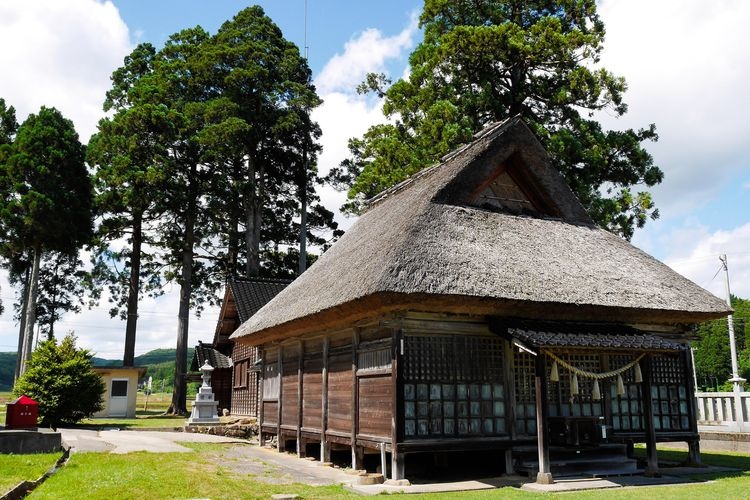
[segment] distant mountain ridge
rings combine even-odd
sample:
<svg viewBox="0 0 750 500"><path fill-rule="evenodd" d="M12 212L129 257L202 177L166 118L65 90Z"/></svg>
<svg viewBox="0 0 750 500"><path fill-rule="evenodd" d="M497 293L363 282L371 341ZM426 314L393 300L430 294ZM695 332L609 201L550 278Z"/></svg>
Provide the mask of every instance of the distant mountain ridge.
<svg viewBox="0 0 750 500"><path fill-rule="evenodd" d="M147 368L146 376L151 376L156 380L172 380L174 376L175 357L176 349L156 349L135 357L134 362L135 366ZM16 352L0 352L0 391L9 391L12 389L16 358ZM103 367L122 366L122 360L115 360L93 357L92 362L95 367ZM194 348L188 348L188 367L193 355Z"/></svg>

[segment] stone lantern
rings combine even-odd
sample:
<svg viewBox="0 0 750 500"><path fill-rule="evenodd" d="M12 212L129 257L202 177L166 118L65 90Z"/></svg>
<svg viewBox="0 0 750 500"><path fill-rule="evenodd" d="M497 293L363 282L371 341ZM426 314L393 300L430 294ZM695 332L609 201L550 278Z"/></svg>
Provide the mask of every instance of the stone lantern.
<svg viewBox="0 0 750 500"><path fill-rule="evenodd" d="M214 399L214 395L210 384L211 378L211 374L214 369L206 360L203 366L201 367L203 383L195 397L193 404L190 418L188 420L188 425L195 424L207 425L218 424L219 420L217 412L218 402Z"/></svg>

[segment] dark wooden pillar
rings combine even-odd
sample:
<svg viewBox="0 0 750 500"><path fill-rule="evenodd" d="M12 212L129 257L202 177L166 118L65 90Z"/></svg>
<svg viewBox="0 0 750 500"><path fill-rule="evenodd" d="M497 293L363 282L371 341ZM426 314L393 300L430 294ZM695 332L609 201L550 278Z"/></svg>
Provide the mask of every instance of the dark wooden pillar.
<svg viewBox="0 0 750 500"><path fill-rule="evenodd" d="M356 444L356 437L358 429L358 379L357 375L358 359L358 348L360 335L359 328L354 328L352 338L352 390L351 413L351 439L352 461L352 469L357 470L362 467L362 459L363 455L361 450L359 450Z"/></svg>
<svg viewBox="0 0 750 500"><path fill-rule="evenodd" d="M328 392L328 360L329 340L327 336L323 341L322 356L322 394L321 429L321 436L320 449L321 453L320 460L324 463L330 462L330 444L326 437L328 410L327 398Z"/></svg>
<svg viewBox="0 0 750 500"><path fill-rule="evenodd" d="M298 457L304 457L306 454L305 446L303 442L301 433L303 413L303 385L304 363L304 345L303 341L299 341L298 348L297 388L297 410L298 408L296 424L296 444Z"/></svg>
<svg viewBox="0 0 750 500"><path fill-rule="evenodd" d="M546 356L540 352L535 358L535 379L537 431L539 470L537 475L536 482L540 484L552 484L554 481L551 473L549 457L548 414L547 382L546 367Z"/></svg>
<svg viewBox="0 0 750 500"><path fill-rule="evenodd" d="M506 429L511 439L512 443L516 438L515 416L516 406L514 363L515 358L511 342L507 340L503 342L504 350L504 361L503 365L504 377L504 385L506 397L505 404L505 415ZM513 458L511 448L508 448L505 452L505 472L510 475L514 473Z"/></svg>
<svg viewBox="0 0 750 500"><path fill-rule="evenodd" d="M692 356L689 347L681 352L685 371L684 378L687 386L686 391L688 406L688 416L690 424L690 431L695 435L692 439L688 441L688 464L694 466L701 466L700 445L700 438L697 421L698 421L697 404L694 385Z"/></svg>
<svg viewBox="0 0 750 500"><path fill-rule="evenodd" d="M257 352L260 360L260 370L257 377L258 383L258 387L256 390L256 397L258 402L256 410L259 428L259 445L264 446L263 421L264 419L263 414L263 405L264 407L263 393L265 370L265 351L259 347Z"/></svg>
<svg viewBox="0 0 750 500"><path fill-rule="evenodd" d="M283 347L279 344L277 365L278 367L279 384L277 404L277 448L279 452L285 451L285 444L281 434L282 410L283 382Z"/></svg>
<svg viewBox="0 0 750 500"><path fill-rule="evenodd" d="M610 440L613 427L612 404L611 387L611 383L613 383L613 379L604 379L600 381L601 399L599 403L603 405L603 409L604 423L607 429L606 442ZM610 372L610 358L609 354L600 354L601 364L601 372Z"/></svg>
<svg viewBox="0 0 750 500"><path fill-rule="evenodd" d="M405 455L398 452L398 445L403 440L404 430L404 419L403 415L404 401L402 385L403 377L402 377L400 360L402 355L401 348L403 344L403 333L398 329L394 328L392 335L392 357L391 361L392 365L392 389L393 393L392 406L391 429L391 479L398 480L405 478ZM386 471L384 470L382 475L386 476Z"/></svg>
<svg viewBox="0 0 750 500"><path fill-rule="evenodd" d="M643 403L644 417L645 420L644 425L646 433L647 461L647 465L645 475L649 477L659 477L658 460L656 445L656 435L653 417L654 418L651 390L653 383L651 368L651 355L647 354L641 361L641 367L643 379L641 390Z"/></svg>

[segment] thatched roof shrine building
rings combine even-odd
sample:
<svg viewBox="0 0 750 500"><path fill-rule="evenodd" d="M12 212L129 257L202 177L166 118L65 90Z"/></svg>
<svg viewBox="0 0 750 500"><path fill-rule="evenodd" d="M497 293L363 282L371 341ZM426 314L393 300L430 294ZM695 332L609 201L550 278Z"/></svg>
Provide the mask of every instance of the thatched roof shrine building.
<svg viewBox="0 0 750 500"><path fill-rule="evenodd" d="M319 444L323 461L328 459L331 449L351 448L353 466L360 467L363 453L384 447L391 457L391 478L404 477L406 454L481 449L504 450L503 469L539 472L539 481L551 481L556 456L585 448L592 458L638 441L649 444L649 473L656 471L656 440L688 441L693 459L699 460L690 357L685 343L692 324L728 314L725 303L625 241L595 225L549 159L539 142L519 118L486 127L472 142L370 201L367 210L346 234L307 271L240 326L230 337L238 344L260 348L261 392L259 413L262 435L278 435L280 450L294 442L301 455L309 442Z"/></svg>

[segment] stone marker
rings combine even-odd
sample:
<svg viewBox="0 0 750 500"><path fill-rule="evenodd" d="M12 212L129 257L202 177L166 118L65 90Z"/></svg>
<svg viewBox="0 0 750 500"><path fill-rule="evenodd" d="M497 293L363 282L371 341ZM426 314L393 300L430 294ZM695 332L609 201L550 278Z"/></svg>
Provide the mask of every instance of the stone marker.
<svg viewBox="0 0 750 500"><path fill-rule="evenodd" d="M206 360L203 366L201 367L203 383L198 392L192 407L191 415L188 421L188 425L216 425L220 423L217 411L218 403L215 399L210 385L211 373L214 369Z"/></svg>

